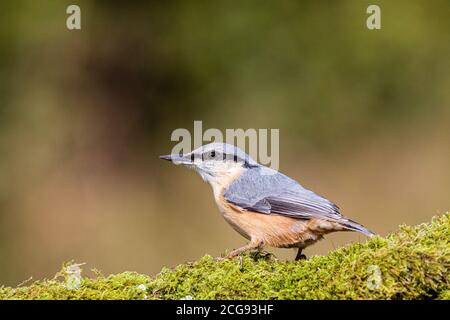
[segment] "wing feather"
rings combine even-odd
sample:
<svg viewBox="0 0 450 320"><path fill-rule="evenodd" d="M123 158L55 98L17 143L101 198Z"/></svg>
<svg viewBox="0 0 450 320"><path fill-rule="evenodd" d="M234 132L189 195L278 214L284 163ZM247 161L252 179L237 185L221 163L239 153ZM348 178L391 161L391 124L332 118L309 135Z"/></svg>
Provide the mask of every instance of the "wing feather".
<svg viewBox="0 0 450 320"><path fill-rule="evenodd" d="M225 189L224 194L224 198L228 201L246 210L266 214L279 214L296 218L308 219L315 218L323 218L333 220L338 220L342 218L337 205L311 191L304 188L297 182L282 174L264 167L256 167L248 170Z"/></svg>

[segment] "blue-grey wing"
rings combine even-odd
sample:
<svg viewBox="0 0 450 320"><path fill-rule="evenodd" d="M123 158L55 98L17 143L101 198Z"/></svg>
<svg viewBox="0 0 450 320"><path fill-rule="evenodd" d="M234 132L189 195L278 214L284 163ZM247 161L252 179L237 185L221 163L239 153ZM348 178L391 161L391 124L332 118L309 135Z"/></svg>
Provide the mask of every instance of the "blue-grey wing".
<svg viewBox="0 0 450 320"><path fill-rule="evenodd" d="M342 217L337 206L328 200L303 187L295 181L284 175L264 167L256 167L248 170L228 186L224 191L224 198L231 203L246 210L266 214L279 214L297 218L309 219L312 218L321 218L337 220Z"/></svg>

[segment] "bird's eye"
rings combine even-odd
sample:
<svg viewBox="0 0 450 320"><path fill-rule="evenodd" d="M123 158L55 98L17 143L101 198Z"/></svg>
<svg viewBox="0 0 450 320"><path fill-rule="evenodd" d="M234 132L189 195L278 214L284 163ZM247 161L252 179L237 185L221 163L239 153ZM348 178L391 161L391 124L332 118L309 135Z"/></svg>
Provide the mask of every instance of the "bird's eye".
<svg viewBox="0 0 450 320"><path fill-rule="evenodd" d="M195 157L194 153L191 153L191 161L194 162L195 158Z"/></svg>
<svg viewBox="0 0 450 320"><path fill-rule="evenodd" d="M211 158L214 158L216 155L216 153L213 149L210 154Z"/></svg>

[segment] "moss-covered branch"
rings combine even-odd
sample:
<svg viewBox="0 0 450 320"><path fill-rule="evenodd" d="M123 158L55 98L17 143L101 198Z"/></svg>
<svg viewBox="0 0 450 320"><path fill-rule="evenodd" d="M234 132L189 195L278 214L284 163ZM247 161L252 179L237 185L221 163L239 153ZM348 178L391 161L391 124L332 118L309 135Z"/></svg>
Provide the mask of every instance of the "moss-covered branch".
<svg viewBox="0 0 450 320"><path fill-rule="evenodd" d="M173 269L165 268L155 277L129 272L104 277L100 275L95 278L77 277L76 268L66 266L54 279L36 282L28 286L14 288L0 287L0 299L184 299L361 299L450 299L450 217L448 213L427 223L414 227L401 227L399 231L385 238L376 237L365 243L357 243L337 250L325 256L313 257L307 261L278 261L265 254L252 254L244 256L241 264L238 259L217 262L211 256L205 256L196 262L183 264Z"/></svg>

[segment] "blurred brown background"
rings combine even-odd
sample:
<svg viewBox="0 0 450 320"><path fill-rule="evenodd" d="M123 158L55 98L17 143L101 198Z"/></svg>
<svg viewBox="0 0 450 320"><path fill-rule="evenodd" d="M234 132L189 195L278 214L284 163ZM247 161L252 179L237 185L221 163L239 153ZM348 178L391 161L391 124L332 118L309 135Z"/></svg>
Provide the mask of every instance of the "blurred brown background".
<svg viewBox="0 0 450 320"><path fill-rule="evenodd" d="M172 130L179 128L193 129L193 120L203 120L204 128L280 128L281 171L338 204L344 213L382 235L397 229L398 225L421 223L450 208L450 129L450 14L448 1L215 1L174 1L167 3L112 1L76 1L82 11L82 31L66 30L66 8L72 1L28 1L2 0L0 8L0 284L15 285L31 276L35 279L53 276L64 261L88 262L87 268L98 268L106 274L131 270L155 275L163 266L171 266L209 254L216 256L245 242L225 223L217 210L209 187L191 171L158 160L158 155L168 153L175 144L169 140ZM329 235L325 240L307 250L306 255L323 254L342 245L365 239L354 232ZM382 30L370 32L366 27L366 9L369 4L380 4L382 12ZM294 250L273 250L279 258L294 258Z"/></svg>

